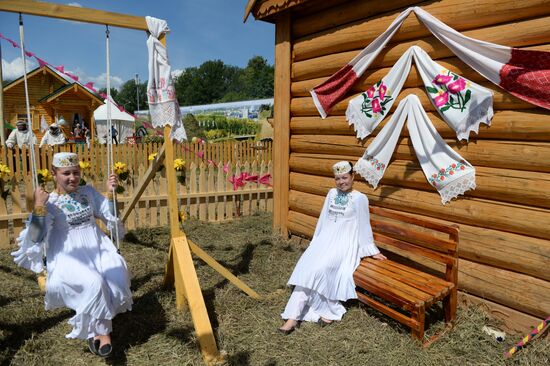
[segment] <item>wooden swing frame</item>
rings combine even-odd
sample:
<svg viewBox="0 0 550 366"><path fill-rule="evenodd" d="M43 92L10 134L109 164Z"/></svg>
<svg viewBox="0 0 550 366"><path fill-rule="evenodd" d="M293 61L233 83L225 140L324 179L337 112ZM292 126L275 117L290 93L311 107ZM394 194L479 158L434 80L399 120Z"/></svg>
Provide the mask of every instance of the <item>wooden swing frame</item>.
<svg viewBox="0 0 550 366"><path fill-rule="evenodd" d="M261 298L258 294L219 263L193 242L188 239L179 226L176 187L176 175L175 170L171 168L171 164L165 164L168 184L168 203L171 238L168 261L165 268L164 286L170 286L175 285L177 310L183 310L186 299L192 319L204 361L208 364L215 364L223 362L223 357L218 350L200 286L191 255L191 251L211 267L248 295L256 299ZM61 19L146 31L149 31L144 17L135 16L87 8L25 0L0 0L0 11L12 12ZM149 167L130 200L120 215L121 220L125 221L139 200L145 189L164 161L170 162L174 161L174 148L170 135L171 126L164 126L164 143L159 151L156 159ZM161 43L166 47L166 41L164 33L160 38Z"/></svg>

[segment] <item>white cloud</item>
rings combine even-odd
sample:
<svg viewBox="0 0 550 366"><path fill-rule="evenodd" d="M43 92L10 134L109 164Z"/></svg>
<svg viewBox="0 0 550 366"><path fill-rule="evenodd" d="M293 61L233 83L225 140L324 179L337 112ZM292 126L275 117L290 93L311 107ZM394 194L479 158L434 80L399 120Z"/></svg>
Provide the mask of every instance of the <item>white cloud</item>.
<svg viewBox="0 0 550 366"><path fill-rule="evenodd" d="M84 76L79 75L83 84L90 82L90 81L94 83L94 88L98 89L102 88L106 88L107 76L105 72L97 76L90 76L82 75ZM124 82L124 80L120 77L111 75L111 79L110 82L111 88L119 89Z"/></svg>
<svg viewBox="0 0 550 366"><path fill-rule="evenodd" d="M21 57L18 57L11 61L12 62L8 62L2 58L2 74L4 80L13 80L18 78L22 76L24 68L23 67L23 62ZM33 58L28 58L26 62L27 64L27 72L32 70L38 66L37 62Z"/></svg>
<svg viewBox="0 0 550 366"><path fill-rule="evenodd" d="M66 5L77 7L82 7L84 6L79 3L75 2L71 2Z"/></svg>

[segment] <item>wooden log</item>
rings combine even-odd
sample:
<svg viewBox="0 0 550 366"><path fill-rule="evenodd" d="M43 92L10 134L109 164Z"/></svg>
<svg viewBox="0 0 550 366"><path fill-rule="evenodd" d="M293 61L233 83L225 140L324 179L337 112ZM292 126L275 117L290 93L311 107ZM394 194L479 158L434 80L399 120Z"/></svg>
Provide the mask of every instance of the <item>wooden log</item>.
<svg viewBox="0 0 550 366"><path fill-rule="evenodd" d="M356 184L356 189L368 194L369 200L375 205L447 220L452 222L536 237L544 239L550 237L550 228L547 224L550 219L550 210L517 205L474 198L463 198L450 202L446 206L442 206L439 194L435 192L426 192L405 188L386 186L373 191L367 184ZM312 183L320 187L334 187L333 179L323 177L301 176L297 178L298 173L291 173L291 190L289 196L289 208L315 217L319 212L318 206L308 200L318 199L322 202L322 197L304 193L312 190Z"/></svg>
<svg viewBox="0 0 550 366"><path fill-rule="evenodd" d="M550 274L545 265L550 259L550 242L545 239L534 238L529 236L521 235L464 224L460 224L460 235L459 254L461 258L484 264L525 274L550 281ZM297 220L313 233L321 207L318 208L319 212L311 216L292 210L288 214L295 219L289 219L289 228L291 232L304 234L292 226L292 222ZM456 222L430 217L435 222L448 225L457 223ZM425 219L424 215L413 214L414 217Z"/></svg>
<svg viewBox="0 0 550 366"><path fill-rule="evenodd" d="M530 110L514 111L508 110L496 111L492 120L491 127L481 123L479 130L479 134L471 133L470 138L471 143L477 139L489 139L539 141L550 141L550 113L541 109L534 109ZM330 116L323 120L321 117L293 117L290 124L291 134L294 135L306 134L329 135L339 135L356 136L354 129L346 120L345 116ZM456 133L443 120L437 112L427 112L428 116L442 137L451 139L456 138ZM385 123L382 123L372 134L376 136ZM408 136L408 129L404 128L401 132L401 136Z"/></svg>
<svg viewBox="0 0 550 366"><path fill-rule="evenodd" d="M375 0L357 0L345 2L346 3L313 13L306 14L300 17L295 17L292 26L292 33L294 38L300 38L306 35L318 32L322 30L335 28L341 25L362 19L368 18L394 10L396 11L413 5L422 3L422 0L399 0L388 2L383 2Z"/></svg>
<svg viewBox="0 0 550 366"><path fill-rule="evenodd" d="M525 21L518 20L545 16L550 13L548 1L542 0L529 0L518 2L507 0L505 4L498 0L489 0L482 2L471 0L465 2L460 0L444 0L421 7L444 23L465 35L474 38L505 45L506 40L505 33L513 38L513 33L530 32L533 25L525 26ZM323 32L315 33L295 41L294 50L294 57L295 61L307 59L323 55L364 48L387 29L401 11L396 11L387 15L343 25L335 29L329 29ZM391 42L401 42L430 35L429 30L411 13L394 36ZM506 33L496 27L509 27ZM528 43L533 44L548 43L548 36L547 41ZM495 36L502 41L495 42ZM500 26L491 26L494 24L504 24ZM544 28L537 29L544 32ZM467 29L476 29L471 31Z"/></svg>
<svg viewBox="0 0 550 366"><path fill-rule="evenodd" d="M498 110L536 109L534 105L519 99L491 83L483 82L481 85L493 91L493 109ZM292 98L290 108L292 116L319 116L319 113L311 97L301 97L299 98ZM423 107L426 111L435 111L435 108L429 99L424 88L409 88L403 89L392 106L389 112L393 112L401 100L410 94L416 95L420 100ZM329 114L331 116L345 115L345 112L348 106L349 101L357 95L353 94L346 98L335 104Z"/></svg>
<svg viewBox="0 0 550 366"><path fill-rule="evenodd" d="M527 314L518 311L467 293L459 292L458 294L459 302L465 306L475 306L481 308L495 318L503 322L504 330L509 333L515 333L519 335L523 335L531 331L534 326L543 320L540 318L531 316Z"/></svg>
<svg viewBox="0 0 550 366"><path fill-rule="evenodd" d="M274 130L274 139L273 154L278 157L274 161L274 169L277 173L274 176L273 186L274 185L273 199L274 203L273 214L273 227L274 231L283 235L287 235L286 218L288 210L288 167L290 130L289 126L290 122L290 81L291 53L291 20L288 12L279 19L276 28L275 63L275 78L274 83L276 99L274 107L274 116L276 128Z"/></svg>
<svg viewBox="0 0 550 366"><path fill-rule="evenodd" d="M484 167L476 167L476 189L465 192L465 196L474 197L544 208L550 208L550 174L546 173L520 171L507 169L499 169ZM433 188L428 182L418 163L404 160L394 160L388 167L379 185L387 185L418 189L432 192ZM334 159L317 159L300 157L291 154L290 161L290 168L291 172L321 176L332 177L332 165L340 160ZM359 182L363 180L358 174L355 179Z"/></svg>
<svg viewBox="0 0 550 366"><path fill-rule="evenodd" d="M476 167L482 166L498 168L544 172L550 172L550 143L540 142L522 142L495 140L480 140L475 143L464 144L447 138L445 141L465 159ZM354 157L356 159L362 156L372 139L370 136L362 143L352 136L330 135L296 135L291 137L290 142L291 152ZM400 138L392 158L402 160L417 160L410 138Z"/></svg>
<svg viewBox="0 0 550 366"><path fill-rule="evenodd" d="M300 81L293 81L291 88L292 97L306 96L310 96L310 90L326 81L337 69L332 70L324 69L316 71L308 70L308 76L313 78ZM441 66L471 81L478 82L486 81L485 78L456 57L448 57L437 61ZM388 67L375 68L371 67L365 71L365 72L354 85L351 90L355 93L360 93L366 90L376 83L388 74L392 66ZM404 88L423 86L423 82L415 64L413 62L409 75L404 84ZM319 77L314 76L319 72L324 73Z"/></svg>
<svg viewBox="0 0 550 366"><path fill-rule="evenodd" d="M538 317L545 317L550 311L550 282L522 274L477 263L464 259L460 259L458 267L459 273L458 283L460 289L477 296L485 298L510 308ZM313 232L311 228L315 218L304 215L298 215L291 209L289 216L289 229L294 233L304 236L311 237ZM431 261L408 255L404 251L390 250L399 255L416 261L433 270L442 271L443 267ZM382 245L378 245L383 249L391 250ZM302 224L309 219L310 224Z"/></svg>

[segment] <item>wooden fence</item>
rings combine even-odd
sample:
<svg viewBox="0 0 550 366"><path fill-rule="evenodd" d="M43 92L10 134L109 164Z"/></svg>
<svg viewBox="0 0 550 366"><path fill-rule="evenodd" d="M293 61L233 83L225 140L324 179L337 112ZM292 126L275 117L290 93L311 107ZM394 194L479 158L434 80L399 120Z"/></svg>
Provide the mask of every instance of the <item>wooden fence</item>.
<svg viewBox="0 0 550 366"><path fill-rule="evenodd" d="M177 197L180 210L180 218L196 218L209 221L224 221L252 214L259 211L272 211L272 188L269 184L272 171L270 142L259 145L249 142L226 142L215 144L175 144L176 157L186 161L185 172L177 172L180 180L177 186ZM0 162L11 170L10 179L2 182L0 188L4 192L0 197L0 247L6 248L13 244L32 208L32 179L28 149L0 149ZM168 225L168 200L165 169L173 167L173 162L165 162L165 166L152 179L124 224L127 229ZM49 168L53 154L58 151L72 151L78 153L82 161L90 163L90 168L83 171L83 177L87 183L100 191L104 191L107 168L107 157L105 145L96 145L88 149L85 145L72 145L59 147L36 149L36 158L39 169ZM119 211L123 210L150 164L148 157L160 149L161 144L114 145L114 162L126 163L130 176L122 185L125 191L117 196L117 203ZM261 183L253 178L244 185L236 188L230 179L239 176L243 173L264 178ZM49 189L53 189L53 183L48 183Z"/></svg>

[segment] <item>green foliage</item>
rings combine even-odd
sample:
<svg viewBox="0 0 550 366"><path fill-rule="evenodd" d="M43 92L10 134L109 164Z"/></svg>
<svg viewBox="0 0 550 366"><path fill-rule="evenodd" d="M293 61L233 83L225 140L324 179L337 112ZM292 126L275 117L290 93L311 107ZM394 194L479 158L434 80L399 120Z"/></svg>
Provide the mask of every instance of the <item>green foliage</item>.
<svg viewBox="0 0 550 366"><path fill-rule="evenodd" d="M149 136L144 136L141 141L144 143L151 143L149 142L156 143L163 143L164 141L164 140L163 136L155 135L147 135Z"/></svg>
<svg viewBox="0 0 550 366"><path fill-rule="evenodd" d="M244 135L254 135L260 132L261 128L261 124L257 122L248 119L230 118L222 115L210 114L202 114L195 117L201 127L205 130L205 137L209 140L217 139L225 137Z"/></svg>
<svg viewBox="0 0 550 366"><path fill-rule="evenodd" d="M250 99L272 98L273 94L274 69L263 57L255 56L249 60L248 65L244 69L234 66L226 65L220 60L206 61L198 67L187 68L175 79L175 87L180 105L199 105L220 102L227 102Z"/></svg>
<svg viewBox="0 0 550 366"><path fill-rule="evenodd" d="M183 117L183 124L185 128L187 134L188 140L191 140L193 137L206 138L204 129L200 126L198 121L193 114L188 114Z"/></svg>

